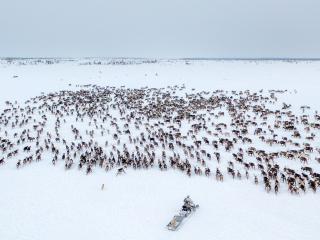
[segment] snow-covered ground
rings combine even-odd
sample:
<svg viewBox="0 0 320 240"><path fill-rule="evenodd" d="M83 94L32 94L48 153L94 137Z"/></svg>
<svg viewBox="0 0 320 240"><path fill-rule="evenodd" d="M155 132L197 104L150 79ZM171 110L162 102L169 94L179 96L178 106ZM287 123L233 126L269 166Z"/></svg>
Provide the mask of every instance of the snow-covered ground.
<svg viewBox="0 0 320 240"><path fill-rule="evenodd" d="M54 167L51 161L54 155L49 151L44 150L41 161L28 164L17 169L15 163L36 152L35 142L15 145L12 150L19 149L19 154L7 159L7 152L3 153L5 163L0 165L0 239L302 239L319 239L320 231L318 225L320 218L319 193L307 188L307 193L291 194L286 184L281 182L277 197L273 189L267 194L259 169L249 171L249 180L244 177L244 166L235 162L235 170L240 170L242 178L233 180L227 173L228 160L234 161L231 154L241 148L255 147L269 153L303 148L303 143L309 142L314 149L320 146L319 129L313 129L307 134L304 124L295 125L303 136L299 139L291 138L292 133L280 128L274 130L279 141L285 136L299 143L301 147L274 145L270 146L253 134L258 126L267 131L267 126L259 126L264 121L257 116L257 127L250 126L248 137L254 140L252 144L238 142L229 154L221 144L216 151L211 144L200 147L212 155L212 160L205 159L211 173L210 178L193 174L193 166L199 166L204 172L204 167L195 160L190 159L192 174L190 178L184 172L170 168L168 162L173 153L166 146L168 170L159 171L157 159L161 159L162 147L157 148L154 168L135 170L131 166L123 173L116 177L118 166L107 172L97 166L87 175L84 168L78 171L79 155L75 159L75 164L67 171L61 156L65 149L63 144L54 141L56 116L46 113L48 120L40 139L42 147L48 132L52 134L52 141L60 151L58 161ZM269 104L269 99L264 105L271 110L291 111L296 116L308 115L309 123L320 123L313 117L318 109L320 85L320 61L206 60L163 60L121 59L117 60L97 59L17 59L13 60L1 59L0 64L0 113L11 106L4 103L8 101L20 109L28 105L38 107L43 101L24 103L32 98L64 90L75 91L91 89L82 85L90 84L102 87L114 87L123 89L160 88L180 97L205 91L211 93L202 97L209 98L215 90L224 90L223 94L237 98L244 95L232 95L231 91L248 91L270 98L269 90L288 90L283 93L275 93L278 102ZM103 125L107 132L102 136L93 124L89 127L89 118L85 117L83 122L76 122L75 116L64 116L59 131L61 139L66 139L68 145L79 142L71 131L71 124L79 129L84 141L88 142L91 138L85 131L96 130L92 139L97 142L108 156L114 143L116 148L122 151L125 142L131 154L136 147L129 143L127 134L118 135L122 143L118 146L112 136L116 132L109 117L105 124L99 118L97 125ZM200 207L193 216L185 220L176 232L168 231L166 226L179 211L184 199L188 194ZM30 128L30 136L36 137L36 131L32 130L33 121L21 127L11 128L11 119L6 127L1 123L0 137L16 141L14 134ZM209 113L205 116L209 130L216 132L211 123L227 123L228 128L222 132L232 132L231 119L224 107L212 111L215 115L224 110L225 116L208 120ZM275 159L281 170L286 166L301 174L302 163L298 160L291 160L281 157ZM320 166L314 159L320 155L314 150L307 165L319 174ZM135 129L133 121L130 125L132 138L140 136L141 130L147 134L143 120L139 130ZM121 121L119 111L111 108L109 112L116 119L121 131L125 122ZM180 132L185 135L195 121L183 120ZM224 182L216 182L215 167L219 167L224 176ZM215 138L202 130L197 135L197 141L207 136L211 142ZM257 163L255 158L244 153L244 161ZM36 109L31 120L44 121ZM180 154L182 161L187 158L179 147L175 145L175 152ZM273 128L275 119L273 115L265 121ZM221 152L221 162L216 162L214 151ZM180 140L187 145L194 144L190 134L187 140ZM305 139L311 132L316 134L313 142ZM23 146L32 145L31 153L23 152ZM281 110L283 102L291 105L291 109ZM255 186L253 173L259 177L259 184ZM304 105L311 107L304 112L299 108ZM150 125L164 120L150 119ZM167 126L176 124L162 125L163 130L169 132ZM265 138L273 138L268 131ZM248 115L256 116L249 110ZM105 141L109 142L108 147L104 145ZM290 118L282 116L283 121ZM230 140L236 136L231 133ZM140 148L143 153L143 147L137 144ZM10 111L6 116L12 116ZM203 110L197 114L207 112Z"/></svg>

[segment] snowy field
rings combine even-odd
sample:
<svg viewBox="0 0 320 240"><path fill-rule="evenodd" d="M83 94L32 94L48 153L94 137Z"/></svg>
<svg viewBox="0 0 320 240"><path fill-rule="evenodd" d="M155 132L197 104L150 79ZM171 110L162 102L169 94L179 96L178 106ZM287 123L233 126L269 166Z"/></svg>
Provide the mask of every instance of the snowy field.
<svg viewBox="0 0 320 240"><path fill-rule="evenodd" d="M310 127L312 123L320 123L314 116L319 115L320 61L243 60L164 60L120 59L116 60L100 59L0 59L0 113L12 109L2 115L0 137L10 140L14 145L5 151L0 151L0 158L5 161L0 167L0 239L148 239L319 239L320 233L319 225L320 219L319 190L315 194L305 180L306 194L300 188L298 194L288 191L288 184L281 181L280 176L286 166L299 174L306 174L313 179L308 172L300 170L304 166L313 168L313 172L320 173L320 164L314 159L320 157L316 149L320 147L319 129ZM243 135L253 141L244 143L231 130L240 130L231 125L231 117L225 105L211 110L203 109L191 114L205 114L198 119L181 119L181 127L172 119L177 116L177 111L172 110L170 123L165 123L163 118L151 118L148 123L146 117L138 114L129 122L119 119L139 109L127 109L122 117L117 107L111 106L117 98L113 92L119 89L130 91L137 88L150 95L149 102L156 92L163 102L163 93L182 98L186 101L214 96L236 99L245 98L249 94L257 93L259 101L245 103L252 106L264 104L266 109L275 112L280 109L280 114L270 114L264 119L252 112L252 107L242 114L246 120L255 121L258 126L248 125L248 134ZM129 165L126 172L116 176L120 165L105 171L106 161L102 167L93 165L92 172L86 174L87 164L78 170L80 157L87 149L70 151L74 164L66 171L62 154L67 152L62 140L66 140L67 145L93 142L92 148L97 144L110 159L112 151L117 161L117 150L123 152L125 143L130 154L137 154L136 145L144 156L148 156L144 149L150 142L147 136L161 128L165 132L174 131L167 126L178 129L185 138L174 139L174 150L169 150L169 141L163 150L160 140L156 140L160 145L154 148L155 158L154 167L135 169ZM105 121L97 114L91 119L86 115L76 121L76 114L67 116L65 109L60 109L64 115L60 117L59 137L55 131L57 116L51 113L47 107L39 108L46 100L49 105L60 103L59 97L47 98L65 91L70 91L91 90L96 91L98 87L111 91L108 109L98 112L107 117ZM307 163L302 163L297 155L293 160L284 156L275 157L271 165L278 164L280 168L278 175L280 186L277 196L274 190L274 180L270 179L271 191L267 193L256 158L259 154L250 157L246 152L250 146L269 153L303 149L308 142L314 151L304 153L311 155ZM187 194L201 207L190 217L184 220L176 232L169 231L166 226L179 211ZM30 137L37 137L37 131L44 128L39 137L39 146L44 147L40 161L36 161L36 140L17 144L23 130L28 129ZM191 178L185 172L170 167L169 159L178 153L182 161L189 161L191 165ZM274 128L275 121L288 121L292 119L302 138L292 138L293 131L286 131L281 123L278 129ZM255 163L255 169L250 168L246 180L244 164L239 164L231 154L239 152L239 148L243 149L243 161ZM210 143L220 138L238 139L231 151L226 151L224 145L218 143L218 150ZM202 143L199 149L195 148L186 155L176 141L189 146L194 145L193 136ZM287 142L285 146L275 143L271 145L261 140L261 136L281 142L284 136L293 143ZM233 161L235 173L239 170L242 180L227 173L228 161ZM161 171L158 166L158 159L162 160L162 151L166 152L167 170ZM202 150L211 155L211 160L200 152L200 159L205 160L206 166L191 157ZM200 129L198 133L190 133L192 125L200 123L207 125L207 130ZM17 168L16 163L33 154L33 161ZM12 127L12 122L21 123L24 114L30 116L28 124ZM55 155L51 150L51 143L60 151L54 167L52 160ZM78 129L83 139L75 138L71 125ZM128 134L121 132L129 129L132 139L139 137L139 141L130 143ZM223 182L215 180L218 166L223 176ZM47 133L52 135L49 151L45 147L45 140L49 139ZM33 125L45 122L43 115L47 118L45 126L34 130ZM227 129L215 130L218 123L227 123ZM194 174L194 167L201 168L203 175ZM218 152L222 155L219 164L213 152ZM19 153L8 158L8 153L18 149ZM118 140L113 137L117 131L114 122L119 126ZM204 171L207 166L212 173L206 178ZM254 134L256 128L261 128L266 133ZM31 146L31 152L22 151L25 146ZM203 137L208 138L210 145L204 144ZM254 175L258 176L258 184L254 184ZM142 131L147 141L140 140ZM86 134L86 130L94 132L93 136ZM315 134L313 141L305 138ZM307 119L309 124L303 124L301 119ZM8 126L4 125L4 119L8 119ZM265 171L267 167L266 162L262 161ZM142 104L146 104L149 99L143 99ZM302 111L301 106L311 107ZM286 103L290 108L282 109ZM310 132L304 129L309 126ZM268 90L282 90L275 92ZM127 123L129 128L123 126Z"/></svg>

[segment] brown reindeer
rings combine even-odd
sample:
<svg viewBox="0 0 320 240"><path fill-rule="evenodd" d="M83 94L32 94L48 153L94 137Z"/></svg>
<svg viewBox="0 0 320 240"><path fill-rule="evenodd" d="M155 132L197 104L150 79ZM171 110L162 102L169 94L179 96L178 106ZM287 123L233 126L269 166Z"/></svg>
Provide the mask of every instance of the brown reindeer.
<svg viewBox="0 0 320 240"><path fill-rule="evenodd" d="M257 186L258 183L258 179L256 175L253 176L255 176L254 181Z"/></svg>
<svg viewBox="0 0 320 240"><path fill-rule="evenodd" d="M117 173L116 177L117 176L121 173L124 172L125 174L125 171L124 170L128 167L126 166L123 167L118 169Z"/></svg>

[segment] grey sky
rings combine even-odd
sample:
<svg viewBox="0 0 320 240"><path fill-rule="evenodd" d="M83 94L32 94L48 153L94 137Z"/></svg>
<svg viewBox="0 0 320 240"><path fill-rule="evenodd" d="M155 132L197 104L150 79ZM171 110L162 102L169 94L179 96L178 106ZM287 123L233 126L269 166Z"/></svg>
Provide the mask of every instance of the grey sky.
<svg viewBox="0 0 320 240"><path fill-rule="evenodd" d="M314 0L207 0L68 0L0 0L0 57L136 57L159 58L248 58L270 57L287 58L320 58L320 0Z"/></svg>

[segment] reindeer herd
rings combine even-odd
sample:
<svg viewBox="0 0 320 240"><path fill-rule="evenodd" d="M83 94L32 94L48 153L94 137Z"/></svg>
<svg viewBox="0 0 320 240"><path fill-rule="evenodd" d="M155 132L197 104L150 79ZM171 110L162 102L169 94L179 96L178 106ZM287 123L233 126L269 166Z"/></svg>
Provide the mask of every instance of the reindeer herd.
<svg viewBox="0 0 320 240"><path fill-rule="evenodd" d="M278 103L276 94L285 94L280 90L268 90L268 96L263 96L263 90L253 94L248 90L239 92L218 90L213 92L187 93L184 85L180 87L128 89L124 87L102 87L95 85L78 85L80 91L62 91L34 97L22 104L6 102L6 108L0 118L0 149L2 153L0 165L14 161L17 169L35 162L51 159L53 166L63 166L66 171L76 168L80 171L84 168L87 175L102 169L108 173L116 168L116 176L130 170L152 169L156 164L159 171L178 170L189 177L202 176L211 177L211 170L215 171L215 179L222 182L227 178L252 180L252 184L263 185L268 194L272 189L277 195L281 185L288 190L291 194L310 191L315 193L320 184L320 174L316 172L320 163L317 133L320 129L320 116L315 112L314 116L309 116L306 111L311 112L309 106L300 106L301 114L292 113L290 104Z"/></svg>

